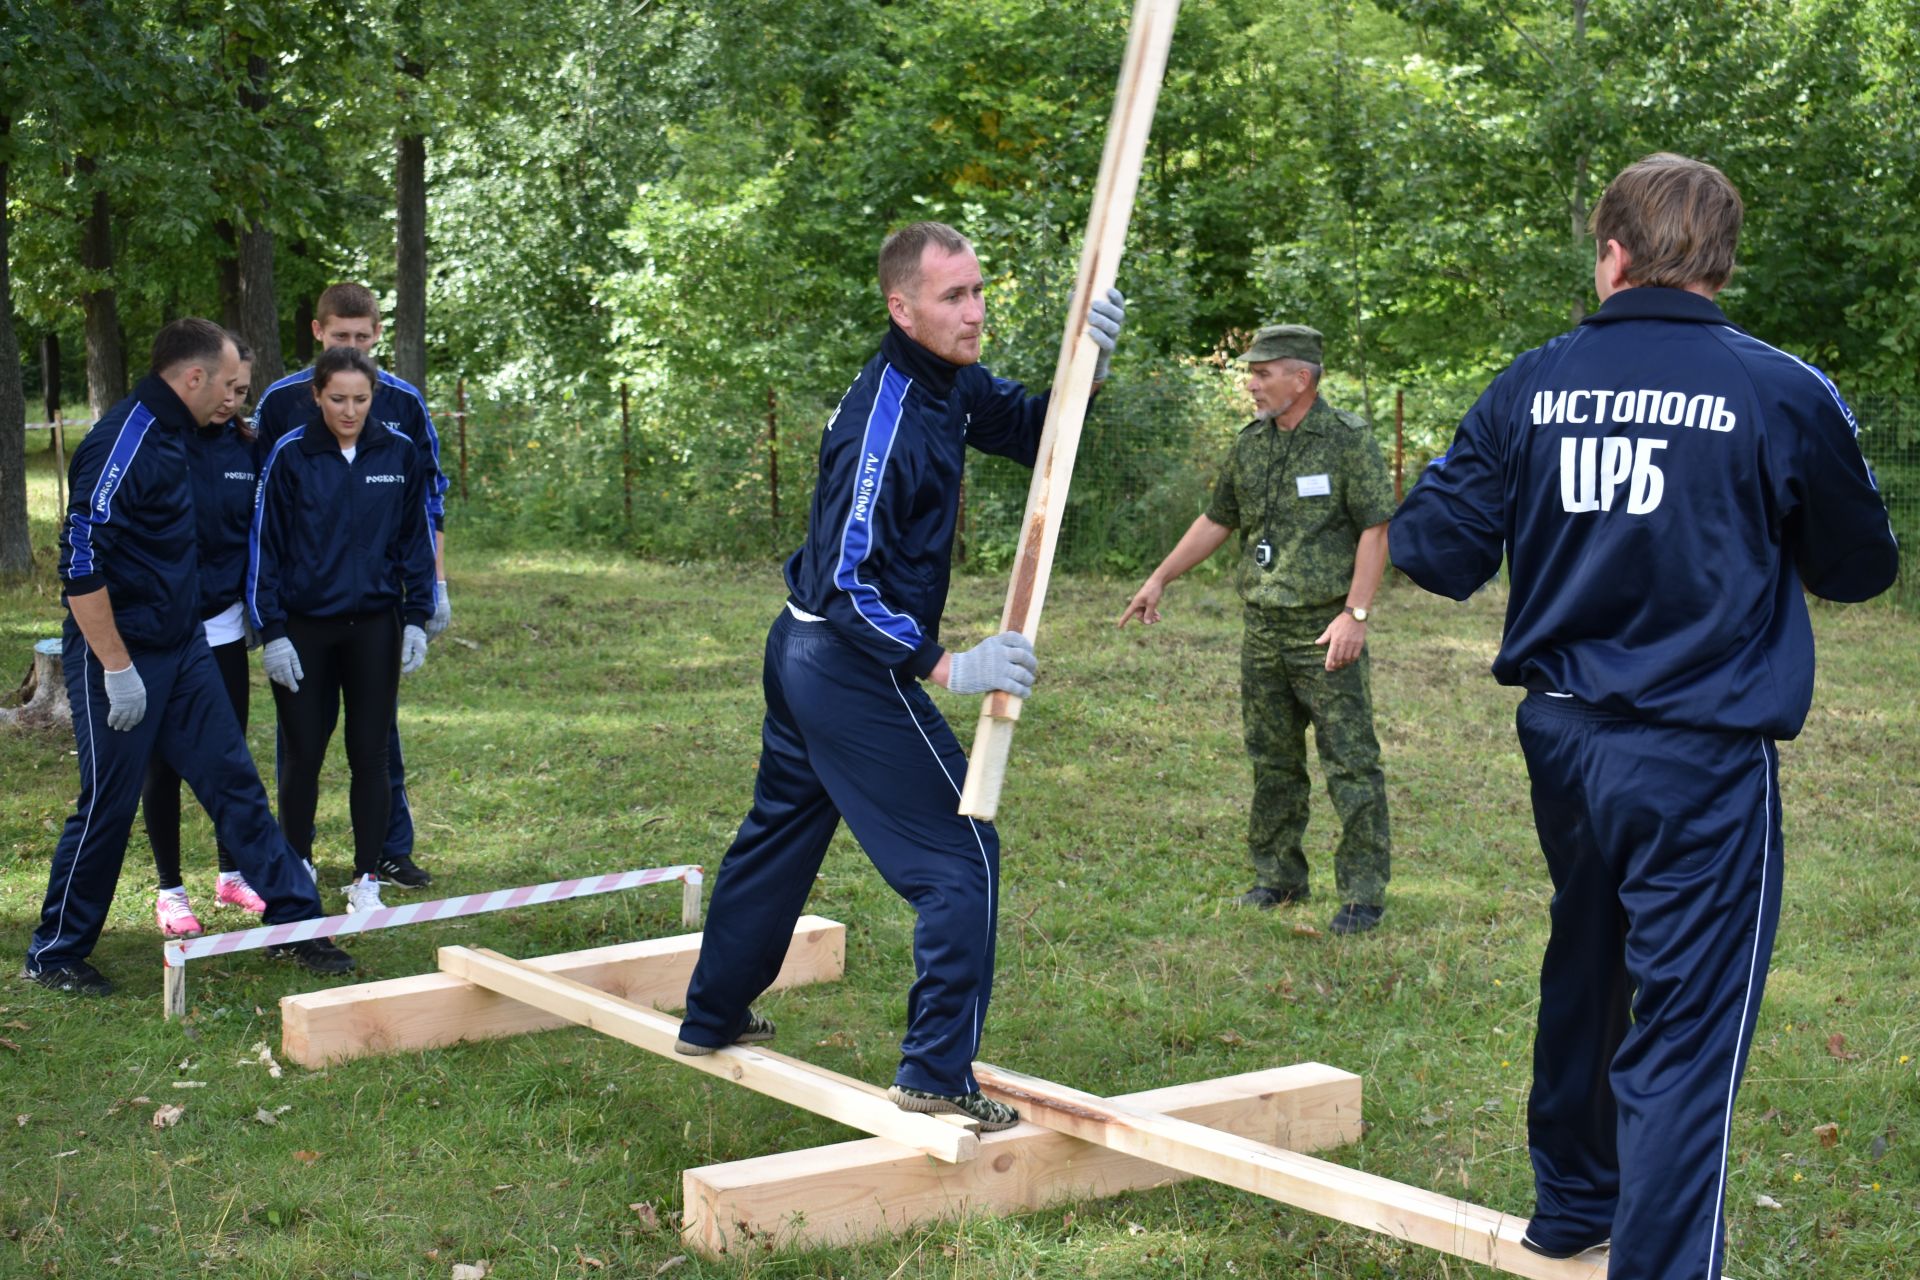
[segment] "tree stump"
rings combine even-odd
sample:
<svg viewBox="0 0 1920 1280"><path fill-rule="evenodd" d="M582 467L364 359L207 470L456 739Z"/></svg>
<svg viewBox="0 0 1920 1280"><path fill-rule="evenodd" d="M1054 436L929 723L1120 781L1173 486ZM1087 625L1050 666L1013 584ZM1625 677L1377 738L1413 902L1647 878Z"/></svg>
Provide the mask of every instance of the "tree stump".
<svg viewBox="0 0 1920 1280"><path fill-rule="evenodd" d="M21 705L0 709L0 724L32 728L71 727L71 710L63 676L63 641L57 638L39 640L34 646L32 666L16 694Z"/></svg>

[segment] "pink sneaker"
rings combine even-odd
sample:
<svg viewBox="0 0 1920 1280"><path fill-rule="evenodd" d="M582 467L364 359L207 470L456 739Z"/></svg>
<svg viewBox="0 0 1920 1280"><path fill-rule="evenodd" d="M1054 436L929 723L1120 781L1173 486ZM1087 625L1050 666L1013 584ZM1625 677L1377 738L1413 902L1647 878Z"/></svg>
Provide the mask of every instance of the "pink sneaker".
<svg viewBox="0 0 1920 1280"><path fill-rule="evenodd" d="M262 915L267 907L264 901L241 876L237 874L231 878L221 877L217 885L216 898L218 902L238 907L244 911Z"/></svg>
<svg viewBox="0 0 1920 1280"><path fill-rule="evenodd" d="M161 892L156 894L156 920L164 938L191 938L200 936L204 931L201 923L194 914L185 893Z"/></svg>

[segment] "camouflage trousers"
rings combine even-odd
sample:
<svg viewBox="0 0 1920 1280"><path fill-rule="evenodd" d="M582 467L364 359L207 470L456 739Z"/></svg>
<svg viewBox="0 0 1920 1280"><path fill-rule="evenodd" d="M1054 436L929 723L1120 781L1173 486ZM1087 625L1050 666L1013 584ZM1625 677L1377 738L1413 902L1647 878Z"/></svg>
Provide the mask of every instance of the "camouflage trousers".
<svg viewBox="0 0 1920 1280"><path fill-rule="evenodd" d="M1302 849L1310 796L1304 733L1310 724L1342 831L1334 859L1340 902L1382 905L1390 872L1390 838L1386 791L1371 706L1370 655L1364 650L1356 662L1334 673L1325 670L1326 648L1313 643L1340 609L1336 604L1299 609L1247 608L1242 654L1243 731L1255 781L1248 841L1257 885L1284 892L1308 887L1308 866Z"/></svg>

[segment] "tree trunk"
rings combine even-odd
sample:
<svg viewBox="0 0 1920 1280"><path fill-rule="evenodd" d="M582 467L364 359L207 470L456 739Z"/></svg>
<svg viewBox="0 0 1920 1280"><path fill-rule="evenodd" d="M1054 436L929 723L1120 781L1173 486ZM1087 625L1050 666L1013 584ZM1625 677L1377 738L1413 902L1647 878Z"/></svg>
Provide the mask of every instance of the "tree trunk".
<svg viewBox="0 0 1920 1280"><path fill-rule="evenodd" d="M214 232L226 250L216 263L216 283L222 324L231 331L240 332L242 321L240 271L236 233L232 223L224 218L214 223Z"/></svg>
<svg viewBox="0 0 1920 1280"><path fill-rule="evenodd" d="M312 329L314 301L309 291L303 291L295 305L294 330L294 355L299 366L304 367L311 365L315 354ZM295 259L307 259L307 247L305 241L296 241L290 247Z"/></svg>
<svg viewBox="0 0 1920 1280"><path fill-rule="evenodd" d="M32 551L28 525L25 468L25 427L26 401L16 333L13 327L7 206L9 165L0 158L0 581L24 577L32 570ZM0 114L0 140L6 140L10 132L10 118ZM7 153L0 146L0 157Z"/></svg>
<svg viewBox="0 0 1920 1280"><path fill-rule="evenodd" d="M63 643L58 639L46 639L35 643L31 668L15 696L22 705L0 708L0 724L16 727L70 727L72 722L71 709L63 679Z"/></svg>
<svg viewBox="0 0 1920 1280"><path fill-rule="evenodd" d="M88 384L91 415L96 421L127 394L126 370L115 290L109 279L113 268L112 222L108 198L103 189L93 191L90 212L82 224L81 263L88 271L108 276L108 282L86 292L84 302ZM93 175L96 165L90 158L80 157L77 168L84 175Z"/></svg>
<svg viewBox="0 0 1920 1280"><path fill-rule="evenodd" d="M424 391L426 380L425 306L426 296L426 246L425 137L419 133L399 135L396 148L396 294L393 354L394 367L398 376Z"/></svg>
<svg viewBox="0 0 1920 1280"><path fill-rule="evenodd" d="M273 237L271 229L257 216L239 238L238 255L241 317L240 332L253 351L252 386L262 389L278 380L285 372L280 336L274 280ZM239 92L240 103L257 115L265 111L269 102L266 92L270 66L263 55L251 55L248 59L248 75Z"/></svg>
<svg viewBox="0 0 1920 1280"><path fill-rule="evenodd" d="M1572 238L1577 252L1586 243L1588 211L1585 198L1589 177L1589 154L1584 142L1576 158L1569 207ZM1574 63L1584 78L1587 16L1589 0L1572 0ZM1585 318L1587 285L1583 282L1576 285L1570 312L1571 323L1577 326Z"/></svg>

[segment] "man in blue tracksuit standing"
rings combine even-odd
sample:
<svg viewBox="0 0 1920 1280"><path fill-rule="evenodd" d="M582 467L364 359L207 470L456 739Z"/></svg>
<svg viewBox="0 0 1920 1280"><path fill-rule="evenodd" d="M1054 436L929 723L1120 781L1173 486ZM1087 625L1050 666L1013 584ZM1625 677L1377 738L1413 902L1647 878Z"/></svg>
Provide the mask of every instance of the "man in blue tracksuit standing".
<svg viewBox="0 0 1920 1280"><path fill-rule="evenodd" d="M200 624L196 516L183 437L199 428L231 392L239 373L238 351L226 331L206 320L186 319L167 325L154 341L150 373L95 426L75 452L70 469L70 504L60 532L60 575L69 615L65 628L64 671L73 717L82 790L54 854L42 916L28 947L24 976L53 990L106 995L113 986L87 962L110 907L149 762L156 755L187 781L214 819L217 834L266 905L264 919L269 925L314 918L323 914L313 881L279 832ZM319 973L349 973L353 959L324 938L273 948Z"/></svg>
<svg viewBox="0 0 1920 1280"><path fill-rule="evenodd" d="M998 840L993 826L958 814L965 755L920 682L930 680L958 693L1031 692L1036 666L1031 644L1016 631L995 636L964 652L950 653L939 641L966 446L1034 464L1048 400L978 366L984 312L982 275L968 240L943 223L917 223L888 236L879 256L879 283L892 321L879 349L848 389L824 431L807 538L786 564L788 599L767 637L763 675L767 709L752 808L719 869L678 1048L689 1055L772 1037L773 1026L749 1007L776 975L829 843L843 817L887 883L916 909L915 981L892 1099L905 1110L961 1113L994 1130L1017 1122L1013 1109L981 1095L971 1071L992 989L998 889ZM1121 296L1116 292L1090 307L1090 332L1101 349L1099 381L1123 317Z"/></svg>
<svg viewBox="0 0 1920 1280"><path fill-rule="evenodd" d="M444 500L449 484L440 464L440 441L420 390L383 368L379 371L370 418L373 424L402 434L423 447L430 466L427 510L431 525L434 565L434 607L424 630L430 640L450 625L451 613L444 558ZM336 283L320 293L311 330L322 349L350 346L370 356L382 333L377 300L369 289L357 283ZM379 872L382 881L413 889L430 885L433 877L414 861L415 831L407 793L405 768L398 731L396 718L388 737L387 764L391 795L388 824ZM291 429L319 421L312 390L312 366L275 381L259 398L254 415L264 456Z"/></svg>
<svg viewBox="0 0 1920 1280"><path fill-rule="evenodd" d="M1577 329L1521 356L1489 386L1389 526L1392 561L1426 589L1463 599L1508 561L1512 587L1495 678L1530 690L1516 713L1539 837L1555 890L1542 976L1528 1127L1537 1199L1523 1242L1537 1253L1566 1258L1611 1239L1608 1280L1718 1279L1724 1266L1724 1210L1731 1111L1758 1015L1779 913L1782 855L1777 743L1800 732L1813 695L1814 643L1802 587L1830 600L1864 601L1895 581L1898 551L1847 405L1823 373L1731 325L1712 300L1731 275L1743 206L1719 169L1659 153L1616 176L1592 214L1600 308Z"/></svg>

